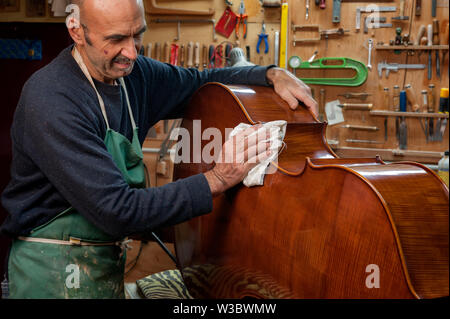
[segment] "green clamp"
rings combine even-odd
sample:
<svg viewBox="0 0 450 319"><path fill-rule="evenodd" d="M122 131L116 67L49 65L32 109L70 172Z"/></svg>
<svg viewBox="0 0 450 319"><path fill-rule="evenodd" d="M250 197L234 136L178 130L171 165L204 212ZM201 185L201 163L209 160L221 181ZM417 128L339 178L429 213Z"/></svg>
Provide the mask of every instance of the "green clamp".
<svg viewBox="0 0 450 319"><path fill-rule="evenodd" d="M293 69L354 69L356 73L355 77L345 78L298 78L307 84L323 85L342 86L359 86L363 84L367 80L368 74L368 70L365 64L359 61L348 58L342 57L326 57L315 60L311 62L302 62L296 67ZM331 64L326 62L332 62Z"/></svg>

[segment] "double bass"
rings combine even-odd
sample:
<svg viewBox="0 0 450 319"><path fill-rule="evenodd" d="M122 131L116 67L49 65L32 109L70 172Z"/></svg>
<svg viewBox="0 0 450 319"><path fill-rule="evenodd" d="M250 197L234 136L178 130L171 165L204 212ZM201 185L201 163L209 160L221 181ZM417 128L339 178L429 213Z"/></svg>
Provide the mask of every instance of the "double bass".
<svg viewBox="0 0 450 319"><path fill-rule="evenodd" d="M202 128L214 127L220 129L225 142L225 128L233 128L240 123L252 124L286 119L285 147L279 155L275 173L264 176L264 186L246 187L241 183L213 199L213 212L175 226L175 247L178 264L189 292L195 298L432 298L449 296L449 189L432 170L418 163L410 162L384 163L381 158L339 158L328 145L325 138L326 122L321 122L306 108L300 107L294 111L269 87L233 85L211 83L203 86L192 97L181 126L192 133L194 120L201 119ZM213 167L213 163L183 162L175 165L174 180L207 171ZM209 142L203 139L202 148Z"/></svg>

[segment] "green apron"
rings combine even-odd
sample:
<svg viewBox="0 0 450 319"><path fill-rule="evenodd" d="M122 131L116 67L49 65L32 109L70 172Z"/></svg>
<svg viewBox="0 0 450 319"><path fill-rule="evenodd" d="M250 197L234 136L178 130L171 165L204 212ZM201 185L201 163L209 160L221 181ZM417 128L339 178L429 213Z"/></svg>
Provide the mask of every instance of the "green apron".
<svg viewBox="0 0 450 319"><path fill-rule="evenodd" d="M127 240L111 237L96 227L74 209L70 207L48 222L32 230L28 237L19 237L13 240L8 262L9 298L124 298L124 271L126 256ZM96 92L107 127L104 142L108 151L130 187L140 188L145 186L145 170L142 151L125 84L122 77L119 81L124 89L133 130L132 143L123 135L110 129L103 100L99 94L89 73L77 49L74 47L74 57Z"/></svg>

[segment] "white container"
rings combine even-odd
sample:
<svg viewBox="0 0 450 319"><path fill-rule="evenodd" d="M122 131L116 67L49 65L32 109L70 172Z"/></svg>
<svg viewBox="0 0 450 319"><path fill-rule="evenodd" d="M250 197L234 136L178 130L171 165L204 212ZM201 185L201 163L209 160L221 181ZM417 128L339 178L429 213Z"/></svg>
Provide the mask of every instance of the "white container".
<svg viewBox="0 0 450 319"><path fill-rule="evenodd" d="M447 186L448 188L449 184L449 151L445 151L444 155L441 159L438 164L438 174L441 179L442 179Z"/></svg>

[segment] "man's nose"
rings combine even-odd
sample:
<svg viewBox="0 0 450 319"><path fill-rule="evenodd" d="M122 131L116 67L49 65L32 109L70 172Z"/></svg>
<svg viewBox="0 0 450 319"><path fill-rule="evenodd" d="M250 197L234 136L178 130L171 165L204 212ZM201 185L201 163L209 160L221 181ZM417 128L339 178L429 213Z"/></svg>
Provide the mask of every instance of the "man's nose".
<svg viewBox="0 0 450 319"><path fill-rule="evenodd" d="M137 53L136 44L134 38L129 38L126 43L124 48L122 50L121 54L127 58L134 61L135 60L137 59Z"/></svg>

